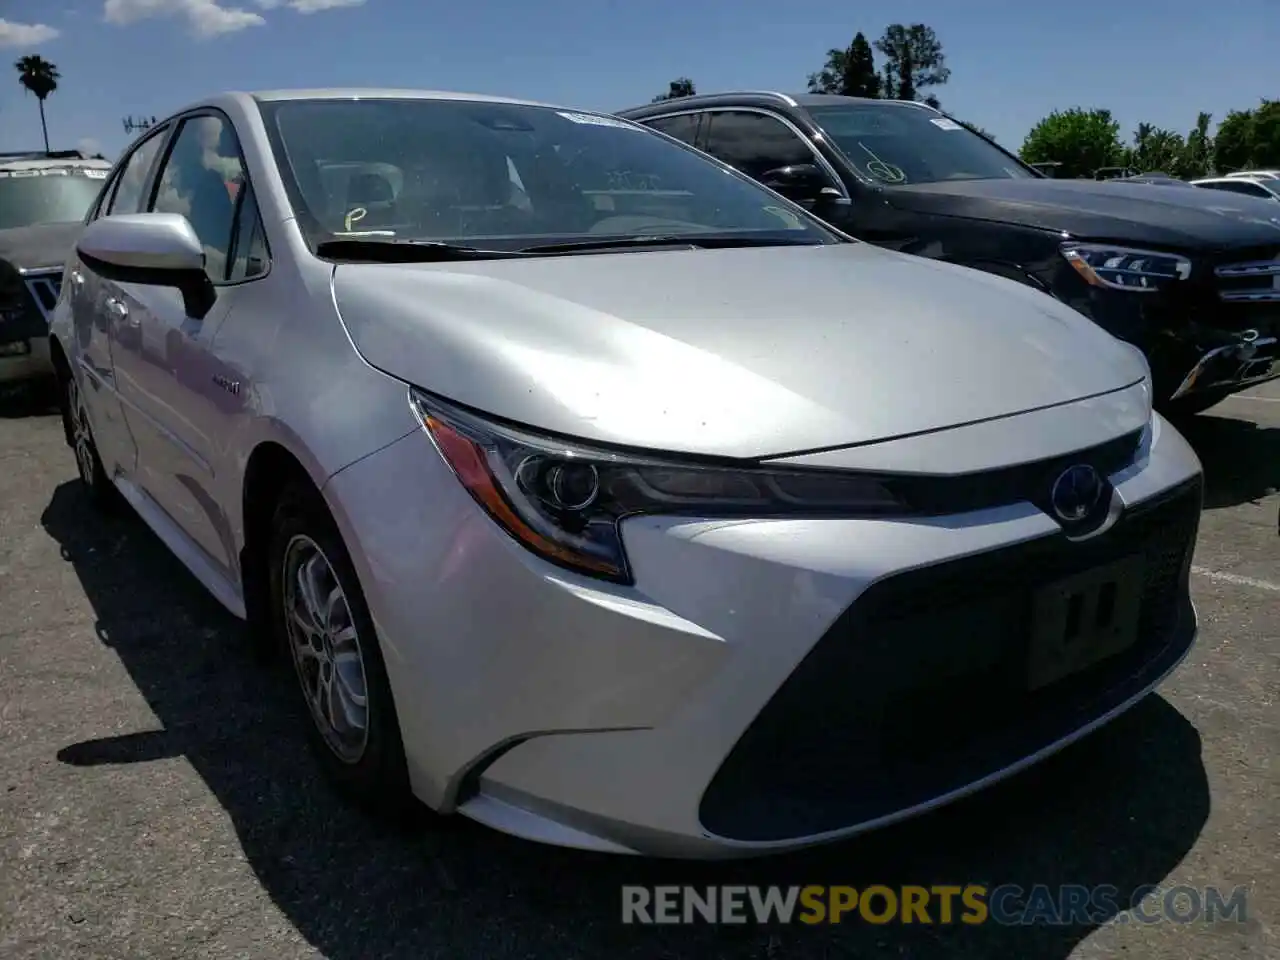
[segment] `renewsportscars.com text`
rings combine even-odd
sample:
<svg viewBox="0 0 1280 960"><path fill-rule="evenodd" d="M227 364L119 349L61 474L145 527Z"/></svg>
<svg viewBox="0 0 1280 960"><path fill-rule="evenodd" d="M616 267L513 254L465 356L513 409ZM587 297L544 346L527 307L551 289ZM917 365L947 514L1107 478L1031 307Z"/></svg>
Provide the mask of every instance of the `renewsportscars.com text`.
<svg viewBox="0 0 1280 960"><path fill-rule="evenodd" d="M622 891L622 922L626 924L763 924L864 922L869 924L1060 925L1093 925L1115 918L1123 924L1246 922L1247 916L1246 887L1236 887L1228 894L1216 887L1177 886L1165 889L1150 885L1125 892L1111 885L1035 885L1028 889L1017 885L952 885L788 886L730 886L712 887L668 886L623 886Z"/></svg>

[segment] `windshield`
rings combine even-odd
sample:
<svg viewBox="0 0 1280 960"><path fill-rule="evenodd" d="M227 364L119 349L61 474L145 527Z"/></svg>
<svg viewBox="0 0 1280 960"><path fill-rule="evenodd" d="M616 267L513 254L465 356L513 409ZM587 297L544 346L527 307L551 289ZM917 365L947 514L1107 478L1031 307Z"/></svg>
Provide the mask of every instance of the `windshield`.
<svg viewBox="0 0 1280 960"><path fill-rule="evenodd" d="M296 100L261 105L286 186L311 245L337 237L352 236L461 243L497 250L515 250L542 243L619 237L693 235L737 236L767 243L842 242L813 219L744 178L726 171L700 154L637 125L609 117L539 107L456 100Z"/></svg>
<svg viewBox="0 0 1280 960"><path fill-rule="evenodd" d="M872 102L810 107L809 113L860 174L874 181L888 185L903 185L962 180L1010 178L1035 178L1035 174L986 140L955 121L923 108L910 105Z"/></svg>
<svg viewBox="0 0 1280 960"><path fill-rule="evenodd" d="M90 207L94 203L105 179L106 169L70 170L66 168L0 171L0 229L9 229L49 223L69 223L83 221Z"/></svg>

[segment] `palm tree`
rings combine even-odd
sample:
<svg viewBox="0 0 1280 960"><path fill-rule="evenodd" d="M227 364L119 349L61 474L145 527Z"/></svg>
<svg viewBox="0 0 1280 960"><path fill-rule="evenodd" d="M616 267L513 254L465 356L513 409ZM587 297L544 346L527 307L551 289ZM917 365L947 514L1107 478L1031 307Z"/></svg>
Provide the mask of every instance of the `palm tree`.
<svg viewBox="0 0 1280 960"><path fill-rule="evenodd" d="M60 74L55 65L37 55L26 55L15 62L14 66L19 75L19 84L38 98L46 154L50 151L44 108L44 102L49 95L56 91Z"/></svg>

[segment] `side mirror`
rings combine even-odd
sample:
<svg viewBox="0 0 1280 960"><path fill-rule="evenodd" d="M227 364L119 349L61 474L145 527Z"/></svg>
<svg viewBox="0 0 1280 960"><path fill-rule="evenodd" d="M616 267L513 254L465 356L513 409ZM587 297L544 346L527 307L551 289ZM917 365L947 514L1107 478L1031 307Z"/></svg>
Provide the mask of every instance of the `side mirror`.
<svg viewBox="0 0 1280 960"><path fill-rule="evenodd" d="M839 191L832 186L828 177L816 164L806 163L776 168L768 171L761 175L760 179L763 184L795 202L805 203L817 201L821 198L834 198L839 196Z"/></svg>
<svg viewBox="0 0 1280 960"><path fill-rule="evenodd" d="M203 319L216 300L216 290L205 271L205 256L203 248L190 222L182 215L166 213L143 213L108 216L93 221L82 234L76 245L76 252L87 268L105 278L118 282L173 287L182 293L186 311L192 318Z"/></svg>

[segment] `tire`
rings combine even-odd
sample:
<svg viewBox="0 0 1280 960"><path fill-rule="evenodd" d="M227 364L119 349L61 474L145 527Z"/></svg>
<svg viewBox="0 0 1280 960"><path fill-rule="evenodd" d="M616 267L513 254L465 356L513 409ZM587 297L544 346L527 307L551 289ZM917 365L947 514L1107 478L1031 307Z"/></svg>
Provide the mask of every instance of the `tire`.
<svg viewBox="0 0 1280 960"><path fill-rule="evenodd" d="M318 494L298 485L285 490L274 512L267 558L269 577L268 600L273 637L290 665L307 719L308 740L325 774L345 799L369 813L398 820L414 810L397 714L373 623L353 565L334 522ZM303 589L302 571L313 588ZM300 617L293 618L289 611L297 609ZM326 613L303 613L326 608ZM357 702L362 691L365 704Z"/></svg>
<svg viewBox="0 0 1280 960"><path fill-rule="evenodd" d="M74 376L67 376L63 384L63 405L62 412L67 438L74 452L80 481L91 503L100 510L108 511L116 505L117 491L107 475L97 449L87 411L82 401L79 388Z"/></svg>

